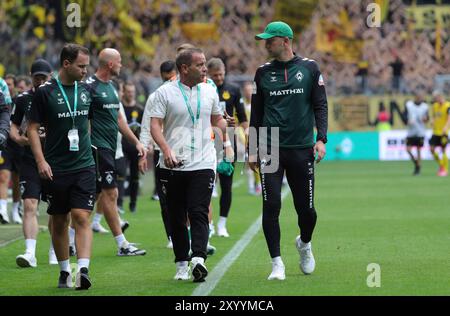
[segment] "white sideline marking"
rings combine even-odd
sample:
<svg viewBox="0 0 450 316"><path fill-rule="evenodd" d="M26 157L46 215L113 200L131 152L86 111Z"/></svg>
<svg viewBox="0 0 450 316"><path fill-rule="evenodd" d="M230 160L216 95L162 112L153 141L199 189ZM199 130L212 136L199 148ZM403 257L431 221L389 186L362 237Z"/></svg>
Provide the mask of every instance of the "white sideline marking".
<svg viewBox="0 0 450 316"><path fill-rule="evenodd" d="M2 243L0 243L0 248L4 247L14 242L25 238L22 236L24 235L17 237L13 239L6 241ZM48 230L47 226L39 225L39 232L40 232ZM11 225L9 226L4 226L1 228L17 228L18 225L13 226Z"/></svg>
<svg viewBox="0 0 450 316"><path fill-rule="evenodd" d="M244 234L241 239L237 241L235 245L230 250L214 268L208 275L206 282L200 284L193 292L191 296L206 296L210 294L214 289L220 281L223 276L240 255L260 229L261 228L262 214L257 219ZM290 190L287 186L282 192L281 198L283 201L290 192Z"/></svg>
<svg viewBox="0 0 450 316"><path fill-rule="evenodd" d="M0 248L8 245L12 243L21 239L23 239L23 236L19 237L18 237L11 240L9 240L3 243L0 243Z"/></svg>

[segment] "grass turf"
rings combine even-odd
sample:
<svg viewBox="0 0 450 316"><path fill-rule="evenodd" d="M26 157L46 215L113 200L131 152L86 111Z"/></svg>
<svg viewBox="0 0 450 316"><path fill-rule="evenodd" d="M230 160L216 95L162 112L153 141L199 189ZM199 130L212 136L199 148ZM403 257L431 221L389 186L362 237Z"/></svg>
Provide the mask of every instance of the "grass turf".
<svg viewBox="0 0 450 316"><path fill-rule="evenodd" d="M436 177L434 162L425 162L421 176L412 177L412 164L405 162L325 162L316 167L316 205L318 220L313 239L313 250L316 260L316 271L310 276L301 275L298 266L298 254L294 245L295 236L298 235L297 219L290 194L284 201L280 219L282 236L281 244L282 256L286 266L286 281L266 281L272 267L263 234L260 230L213 290L210 295L226 296L327 295L450 295L450 242L449 179ZM50 239L47 232L39 234L37 248L38 267L34 269L21 269L16 266L14 258L24 250L23 238L0 248L0 295L66 295L81 296L104 295L169 295L180 296L190 295L199 284L171 280L175 272L172 251L165 248L166 241L158 203L150 200L152 181L150 176L145 176L143 192L138 201L138 211L134 214L127 213L124 217L132 223L126 234L128 241L137 242L149 252L143 257L117 257L115 242L110 234L95 234L90 272L94 286L89 291L57 290L58 266L48 266L48 247ZM217 253L207 259L207 267L211 271L261 214L261 198L247 195L245 174L241 176L240 165L235 174L235 183L241 183L234 191L232 209L227 223L231 238L212 237L211 243L217 247ZM378 263L381 269L381 287L369 288L365 282L369 274L366 267L371 263ZM20 235L20 226L2 225L0 229L0 239L3 243ZM215 223L219 217L218 199L213 199ZM46 216L42 208L40 224L45 226Z"/></svg>

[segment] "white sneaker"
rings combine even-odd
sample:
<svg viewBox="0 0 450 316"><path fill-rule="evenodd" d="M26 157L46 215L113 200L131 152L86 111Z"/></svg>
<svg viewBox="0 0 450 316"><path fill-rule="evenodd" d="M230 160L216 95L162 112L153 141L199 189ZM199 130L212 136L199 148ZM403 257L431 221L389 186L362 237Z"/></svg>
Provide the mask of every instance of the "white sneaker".
<svg viewBox="0 0 450 316"><path fill-rule="evenodd" d="M228 238L229 237L229 233L227 231L226 227L222 227L218 225L217 230L217 235L220 237L224 237Z"/></svg>
<svg viewBox="0 0 450 316"><path fill-rule="evenodd" d="M19 267L24 267L22 268L29 267L33 267L33 268L37 267L37 262L36 257L31 254L26 252L25 254L17 256L16 258L16 262Z"/></svg>
<svg viewBox="0 0 450 316"><path fill-rule="evenodd" d="M283 263L282 262L280 263L272 263L272 271L268 278L268 280L285 280L286 276L285 275L285 267Z"/></svg>
<svg viewBox="0 0 450 316"><path fill-rule="evenodd" d="M49 264L52 265L57 265L58 263L58 262L54 249L49 249Z"/></svg>
<svg viewBox="0 0 450 316"><path fill-rule="evenodd" d="M93 232L100 233L109 233L109 231L103 227L100 223L92 223L91 227L93 231Z"/></svg>
<svg viewBox="0 0 450 316"><path fill-rule="evenodd" d="M176 262L176 274L174 277L175 280L188 280L190 279L190 275L189 274L190 270L189 265L187 261Z"/></svg>
<svg viewBox="0 0 450 316"><path fill-rule="evenodd" d="M133 256L144 255L146 254L146 250L137 248L133 244L126 241L124 242L123 242L121 246L118 250L117 256Z"/></svg>
<svg viewBox="0 0 450 316"><path fill-rule="evenodd" d="M173 244L171 239L169 236L168 245L167 243L166 248L171 249L173 249Z"/></svg>
<svg viewBox="0 0 450 316"><path fill-rule="evenodd" d="M17 212L13 212L12 215L12 219L15 224L22 224L22 220L18 211Z"/></svg>
<svg viewBox="0 0 450 316"><path fill-rule="evenodd" d="M300 255L300 261L299 263L301 271L305 274L310 274L314 271L315 267L315 260L313 255L312 250L311 242L305 243L301 242L300 235L296 237L296 247Z"/></svg>
<svg viewBox="0 0 450 316"><path fill-rule="evenodd" d="M8 224L10 221L9 217L8 212L7 210L3 211L0 210L0 222L3 224Z"/></svg>

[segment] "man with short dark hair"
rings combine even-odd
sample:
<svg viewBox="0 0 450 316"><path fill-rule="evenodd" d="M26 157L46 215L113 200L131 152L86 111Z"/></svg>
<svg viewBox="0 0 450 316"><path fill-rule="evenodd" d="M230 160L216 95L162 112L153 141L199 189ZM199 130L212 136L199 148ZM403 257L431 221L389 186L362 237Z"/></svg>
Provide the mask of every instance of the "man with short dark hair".
<svg viewBox="0 0 450 316"><path fill-rule="evenodd" d="M211 140L211 126L219 127L224 136L227 123L220 108L217 93L211 85L204 83L206 76L206 59L201 49L187 49L177 55L176 64L181 78L161 86L155 93L154 105L151 111L151 133L154 140L161 149L162 154L159 161L161 168L160 180L162 185L162 190L166 190L170 223L172 230L172 239L177 271L174 278L178 280L189 280L189 260L191 261L192 273L195 282L203 282L208 273L205 265L209 232L208 217L208 211L215 175L216 162L214 145ZM188 231L186 223L188 217L191 225L192 257L188 256L190 250Z"/></svg>
<svg viewBox="0 0 450 316"><path fill-rule="evenodd" d="M259 67L255 75L253 96L252 97L250 126L257 129L264 128L269 129L267 139L262 140L258 138L259 166L263 191L263 230L272 260L272 272L267 279L285 280L285 268L281 257L279 216L281 208L281 190L284 170L291 189L298 218L298 224L301 235L297 236L295 244L300 255L300 269L305 275L314 272L315 262L311 248L311 240L317 217L313 202L314 192L314 161L317 153L317 162L321 161L326 154L325 145L327 141L327 101L323 79L317 63L313 60L295 55L292 49L293 31L285 22L277 21L268 24L263 33L256 35L256 40L265 40L265 47L273 60ZM266 145L269 150L273 144L279 155L277 162L276 153L268 153L274 157L264 155L260 147ZM258 169L256 157L252 156L248 158L250 167L254 170ZM279 139L272 139L271 134L272 128L279 128ZM314 143L314 123L317 127L317 137ZM269 172L267 166L275 167L277 172Z"/></svg>
<svg viewBox="0 0 450 316"><path fill-rule="evenodd" d="M60 275L58 283L58 288L67 288L72 287L72 280L69 256L69 242L68 227L70 215L74 226L76 235L75 239L78 259L78 271L76 277L76 290L87 290L91 285L88 270L90 261L92 241L92 232L89 221L89 217L95 202L96 187L95 164L91 149L91 141L89 131L89 115L92 98L91 89L87 84L81 81L86 74L89 63L89 49L75 44L66 44L61 51L59 73L53 78L37 89L34 96L27 131L30 143L37 165L40 176L44 179L43 184L48 204L48 212L52 217L52 239L60 269ZM40 126L45 126L46 136L44 150L42 150L39 133Z"/></svg>

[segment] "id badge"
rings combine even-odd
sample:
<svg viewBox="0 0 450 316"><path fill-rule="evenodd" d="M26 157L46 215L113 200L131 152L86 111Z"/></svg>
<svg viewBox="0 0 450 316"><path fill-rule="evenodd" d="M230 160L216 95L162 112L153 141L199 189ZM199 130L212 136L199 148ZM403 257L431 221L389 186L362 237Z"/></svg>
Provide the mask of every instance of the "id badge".
<svg viewBox="0 0 450 316"><path fill-rule="evenodd" d="M78 130L76 129L72 129L68 131L69 147L69 151L79 151L79 139Z"/></svg>

